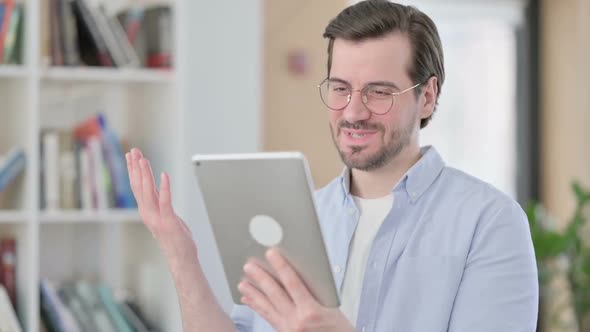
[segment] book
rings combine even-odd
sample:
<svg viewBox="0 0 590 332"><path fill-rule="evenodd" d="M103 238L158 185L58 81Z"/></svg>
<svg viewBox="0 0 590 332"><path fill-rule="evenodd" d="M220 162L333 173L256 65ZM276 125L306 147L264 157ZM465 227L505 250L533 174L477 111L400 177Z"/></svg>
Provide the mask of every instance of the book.
<svg viewBox="0 0 590 332"><path fill-rule="evenodd" d="M2 5L3 9L0 10L0 14L2 17L2 21L0 24L0 62L2 62L4 49L4 45L6 37L9 27L13 9L15 5L14 0L3 0Z"/></svg>
<svg viewBox="0 0 590 332"><path fill-rule="evenodd" d="M133 208L138 207L131 189L126 164L125 157L118 138L115 133L107 124L104 115L98 114L96 118L100 129L102 139L105 149L105 154L108 165L111 172L111 176L115 198L115 206L119 208Z"/></svg>
<svg viewBox="0 0 590 332"><path fill-rule="evenodd" d="M104 160L108 169L109 178L105 180L108 187L109 182L112 186L112 192L114 196L114 206L120 208L135 208L137 205L130 187L125 158L119 141L115 133L107 124L104 115L100 114L88 119L80 124L75 128L74 135L78 140L88 142L90 138L97 138L102 146L104 153ZM96 153L90 154L91 160ZM97 143L92 144L97 145Z"/></svg>
<svg viewBox="0 0 590 332"><path fill-rule="evenodd" d="M147 53L146 66L152 68L172 68L172 33L173 29L172 24L172 18L171 9L169 6L161 5L147 8L144 15L144 24L143 24L147 38Z"/></svg>
<svg viewBox="0 0 590 332"><path fill-rule="evenodd" d="M133 330L129 323L126 321L125 317L121 312L114 299L111 290L105 285L98 285L98 292L100 299L106 310L111 320L116 328L117 332L133 332Z"/></svg>
<svg viewBox="0 0 590 332"><path fill-rule="evenodd" d="M49 12L50 33L51 43L50 47L51 51L51 55L52 65L59 66L64 65L64 56L63 37L61 33L63 31L62 24L63 26L63 21L61 17L61 0L46 0L50 3L48 8Z"/></svg>
<svg viewBox="0 0 590 332"><path fill-rule="evenodd" d="M84 281L77 281L75 284L76 293L79 297L84 305L88 310L90 312L92 321L96 327L96 332L116 332L116 329L109 318L109 316L99 297L97 289L91 283Z"/></svg>
<svg viewBox="0 0 590 332"><path fill-rule="evenodd" d="M104 210L109 208L110 179L103 156L100 138L92 136L88 138L86 142L88 148L88 152L90 169L91 186L93 201L93 207L100 210Z"/></svg>
<svg viewBox="0 0 590 332"><path fill-rule="evenodd" d="M0 239L0 282L5 288L13 308L17 308L16 287L16 240L11 237L8 237Z"/></svg>
<svg viewBox="0 0 590 332"><path fill-rule="evenodd" d="M82 331L98 331L93 319L91 311L81 299L77 292L75 283L70 282L61 286L58 291L58 295L63 302L71 312L75 320Z"/></svg>
<svg viewBox="0 0 590 332"><path fill-rule="evenodd" d="M0 331L5 332L23 332L19 322L6 290L1 284L0 286Z"/></svg>
<svg viewBox="0 0 590 332"><path fill-rule="evenodd" d="M23 173L26 165L26 158L24 150L20 147L13 147L7 154L4 158L1 158L0 163L0 192L3 192L19 175Z"/></svg>
<svg viewBox="0 0 590 332"><path fill-rule="evenodd" d="M18 64L22 63L21 53L22 43L23 18L24 14L24 6L21 4L17 4L13 9L9 24L4 41L4 57L3 62L7 64Z"/></svg>
<svg viewBox="0 0 590 332"><path fill-rule="evenodd" d="M114 66L113 58L100 31L96 20L92 13L91 8L85 0L72 0L72 6L76 19L76 25L78 33L78 43L81 59L86 65L93 66L103 66L110 67Z"/></svg>
<svg viewBox="0 0 590 332"><path fill-rule="evenodd" d="M146 332L150 331L146 326L144 323L126 303L119 303L118 306L119 310L125 318L129 325L131 325L134 331L137 332Z"/></svg>
<svg viewBox="0 0 590 332"><path fill-rule="evenodd" d="M121 51L124 58L124 65L131 67L137 67L141 65L140 60L135 50L129 41L125 32L120 22L115 17L107 18L105 17L110 28L114 36L117 43L117 46Z"/></svg>
<svg viewBox="0 0 590 332"><path fill-rule="evenodd" d="M40 283L40 302L42 319L47 328L51 331L62 332L80 332L81 330L80 326L75 319L73 314L60 297L56 286L49 280L45 278L41 278Z"/></svg>
<svg viewBox="0 0 590 332"><path fill-rule="evenodd" d="M63 58L63 64L69 66L74 66L79 65L80 59L78 48L78 32L76 24L76 21L72 7L72 0L58 0L59 3L60 25L59 25L62 43L61 43Z"/></svg>
<svg viewBox="0 0 590 332"><path fill-rule="evenodd" d="M60 209L73 209L78 208L78 194L76 181L77 175L75 152L74 146L75 142L71 131L67 130L58 130L59 148L58 155L59 169L59 205Z"/></svg>
<svg viewBox="0 0 590 332"><path fill-rule="evenodd" d="M53 130L49 130L42 134L43 170L42 182L44 196L43 199L43 208L49 211L55 211L59 209L60 203L59 176L60 178L59 159L59 137L57 131Z"/></svg>
<svg viewBox="0 0 590 332"><path fill-rule="evenodd" d="M132 47L136 56L137 56L139 65L144 66L146 65L146 46L146 37L142 27L142 25L144 14L144 6L133 6L117 14L116 17L126 35L128 41Z"/></svg>
<svg viewBox="0 0 590 332"><path fill-rule="evenodd" d="M78 171L79 176L78 180L79 204L82 210L89 210L93 208L92 185L93 179L91 175L90 164L90 160L88 148L82 143L77 143L77 150L78 152L77 157L79 166Z"/></svg>
<svg viewBox="0 0 590 332"><path fill-rule="evenodd" d="M109 19L105 13L103 7L93 8L89 7L91 14L97 25L100 34L105 42L106 47L113 60L115 66L119 67L123 67L129 65L126 55L123 50L120 46L116 36L109 23Z"/></svg>

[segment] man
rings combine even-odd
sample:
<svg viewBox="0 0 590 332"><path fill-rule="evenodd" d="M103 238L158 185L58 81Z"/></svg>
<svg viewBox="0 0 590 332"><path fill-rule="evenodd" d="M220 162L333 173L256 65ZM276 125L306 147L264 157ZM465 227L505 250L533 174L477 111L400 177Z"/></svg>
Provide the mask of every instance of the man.
<svg viewBox="0 0 590 332"><path fill-rule="evenodd" d="M267 252L267 258L279 276L277 281L255 264L246 264L243 269L257 287L247 282L229 286L240 288L244 305L236 306L231 319L222 311L204 278L190 232L171 207L168 175L162 174L160 192L155 191L150 164L136 148L127 157L132 186L144 222L157 239L167 258L179 296L185 331L345 331L399 331L403 332L462 331L535 331L538 300L537 270L526 218L519 205L487 184L445 165L433 147L419 148L419 132L432 118L444 78L443 53L436 26L426 15L414 8L379 0L369 0L347 8L329 23L323 36L328 38L328 77L319 87L321 97L328 109L333 140L346 167L342 175L316 193L317 207L342 304L341 308L324 308L314 299L290 265L274 249Z"/></svg>

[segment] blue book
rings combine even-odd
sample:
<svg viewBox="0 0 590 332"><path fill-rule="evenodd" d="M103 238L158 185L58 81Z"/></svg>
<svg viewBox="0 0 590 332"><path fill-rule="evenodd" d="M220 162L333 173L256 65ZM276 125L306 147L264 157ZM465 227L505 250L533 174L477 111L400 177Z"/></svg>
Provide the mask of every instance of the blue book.
<svg viewBox="0 0 590 332"><path fill-rule="evenodd" d="M3 21L4 21L5 11L6 9L5 4L1 3L0 4L0 31L2 31ZM0 46L3 46L1 43L0 44ZM1 64L1 60L0 62Z"/></svg>
<svg viewBox="0 0 590 332"><path fill-rule="evenodd" d="M137 205L130 186L125 157L116 134L106 125L106 121L103 115L99 114L97 117L101 130L102 141L104 144L105 157L111 171L112 183L115 195L116 208L136 208Z"/></svg>
<svg viewBox="0 0 590 332"><path fill-rule="evenodd" d="M3 192L10 183L15 180L17 176L21 174L24 170L26 163L26 157L23 148L15 147L10 151L2 161L0 161L0 192Z"/></svg>

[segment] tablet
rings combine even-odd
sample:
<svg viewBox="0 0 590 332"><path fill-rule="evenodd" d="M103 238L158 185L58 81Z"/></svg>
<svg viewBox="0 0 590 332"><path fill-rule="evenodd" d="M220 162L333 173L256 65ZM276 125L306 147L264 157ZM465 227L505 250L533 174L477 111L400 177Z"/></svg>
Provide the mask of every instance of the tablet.
<svg viewBox="0 0 590 332"><path fill-rule="evenodd" d="M263 257L269 247L276 247L292 265L317 301L325 306L336 307L340 305L339 299L323 239L313 196L313 186L307 162L303 154L296 152L266 152L264 153L213 155L194 155L192 159L193 164L217 245L220 252L224 270L228 280L233 300L237 304L241 304L241 294L236 287L244 277L243 266L250 258L260 262L267 271L276 276Z"/></svg>

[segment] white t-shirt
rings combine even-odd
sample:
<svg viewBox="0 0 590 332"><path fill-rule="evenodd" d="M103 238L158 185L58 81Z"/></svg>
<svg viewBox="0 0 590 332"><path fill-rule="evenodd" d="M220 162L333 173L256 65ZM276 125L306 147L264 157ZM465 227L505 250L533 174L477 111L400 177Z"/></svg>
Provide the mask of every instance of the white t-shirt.
<svg viewBox="0 0 590 332"><path fill-rule="evenodd" d="M356 204L360 212L360 217L352 242L342 287L340 309L351 322L355 325L357 317L363 282L368 257L374 237L393 205L393 194L388 195L377 199L365 199L353 196Z"/></svg>

